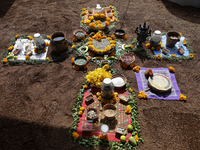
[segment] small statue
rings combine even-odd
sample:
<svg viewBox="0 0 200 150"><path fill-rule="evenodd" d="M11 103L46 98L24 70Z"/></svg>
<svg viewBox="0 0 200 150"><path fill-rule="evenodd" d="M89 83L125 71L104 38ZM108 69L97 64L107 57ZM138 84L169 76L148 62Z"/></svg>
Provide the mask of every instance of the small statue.
<svg viewBox="0 0 200 150"><path fill-rule="evenodd" d="M151 78L153 76L153 72L152 69L147 69L145 72L146 79L147 77L148 79L150 75Z"/></svg>
<svg viewBox="0 0 200 150"><path fill-rule="evenodd" d="M142 47L142 42L146 41L146 38L151 35L151 30L149 30L149 26L147 27L146 28L146 23L145 21L143 26L142 27L140 23L140 26L136 28L135 32L137 35L138 36L137 39L139 43L138 42L137 47Z"/></svg>

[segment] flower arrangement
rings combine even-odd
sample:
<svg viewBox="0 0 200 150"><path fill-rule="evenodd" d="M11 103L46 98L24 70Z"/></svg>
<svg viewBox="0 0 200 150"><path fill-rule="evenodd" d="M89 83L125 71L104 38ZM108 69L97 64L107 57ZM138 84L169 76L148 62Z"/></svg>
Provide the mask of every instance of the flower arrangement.
<svg viewBox="0 0 200 150"><path fill-rule="evenodd" d="M176 57L176 54L171 54L171 57Z"/></svg>
<svg viewBox="0 0 200 150"><path fill-rule="evenodd" d="M30 59L30 57L31 56L27 55L25 57L26 60Z"/></svg>
<svg viewBox="0 0 200 150"><path fill-rule="evenodd" d="M187 99L186 95L180 94L180 95L179 99L182 100L186 101Z"/></svg>
<svg viewBox="0 0 200 150"><path fill-rule="evenodd" d="M194 56L193 54L189 54L189 55L192 59Z"/></svg>
<svg viewBox="0 0 200 150"><path fill-rule="evenodd" d="M138 95L138 96L141 100L142 98L147 99L148 94L145 94L144 91L140 91Z"/></svg>
<svg viewBox="0 0 200 150"><path fill-rule="evenodd" d="M4 63L4 64L8 62L8 59L6 58L4 58L2 62Z"/></svg>
<svg viewBox="0 0 200 150"><path fill-rule="evenodd" d="M111 95L113 96L112 99L109 100L107 99L102 98L101 94L102 93L98 92L96 94L98 100L102 102L100 103L109 104L107 103L112 103L112 104L117 102L118 100L118 94L119 93L115 92Z"/></svg>
<svg viewBox="0 0 200 150"><path fill-rule="evenodd" d="M77 132L73 132L72 137L73 135L74 140L77 140L79 138L79 134Z"/></svg>
<svg viewBox="0 0 200 150"><path fill-rule="evenodd" d="M105 69L101 68L98 68L93 71L90 71L86 77L84 78L86 78L88 83L93 84L91 85L98 87L96 88L100 88L102 83L105 78L111 78L111 74L110 70L108 73Z"/></svg>
<svg viewBox="0 0 200 150"><path fill-rule="evenodd" d="M156 47L151 46L151 43L148 43L145 45L147 49L155 50L159 51L159 50L164 48L164 46L161 41Z"/></svg>
<svg viewBox="0 0 200 150"><path fill-rule="evenodd" d="M83 89L87 89L88 87L88 85L84 85L83 88Z"/></svg>
<svg viewBox="0 0 200 150"><path fill-rule="evenodd" d="M8 49L9 51L13 51L11 50L14 49L14 46L10 46Z"/></svg>
<svg viewBox="0 0 200 150"><path fill-rule="evenodd" d="M108 135L100 135L98 136L100 140L107 141L109 140Z"/></svg>
<svg viewBox="0 0 200 150"><path fill-rule="evenodd" d="M15 39L19 38L21 36L19 35L15 35Z"/></svg>
<svg viewBox="0 0 200 150"><path fill-rule="evenodd" d="M130 105L127 105L127 107L125 111L125 113L131 113L132 110Z"/></svg>
<svg viewBox="0 0 200 150"><path fill-rule="evenodd" d="M156 59L160 60L161 59L161 55L159 53L157 56L156 54Z"/></svg>
<svg viewBox="0 0 200 150"><path fill-rule="evenodd" d="M169 69L169 71L174 73L175 71L176 70L172 67L168 67Z"/></svg>
<svg viewBox="0 0 200 150"><path fill-rule="evenodd" d="M102 67L102 68L106 70L109 70L109 65L107 64Z"/></svg>
<svg viewBox="0 0 200 150"><path fill-rule="evenodd" d="M136 66L133 68L133 72L134 71L138 73L140 69L140 66Z"/></svg>

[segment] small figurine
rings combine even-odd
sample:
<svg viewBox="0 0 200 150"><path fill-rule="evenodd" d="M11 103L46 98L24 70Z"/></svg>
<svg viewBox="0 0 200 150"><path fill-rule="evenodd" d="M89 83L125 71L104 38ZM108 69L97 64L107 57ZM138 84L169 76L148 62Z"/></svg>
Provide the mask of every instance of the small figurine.
<svg viewBox="0 0 200 150"><path fill-rule="evenodd" d="M153 72L152 69L148 69L145 71L145 75L147 79L150 75L151 78L153 76Z"/></svg>

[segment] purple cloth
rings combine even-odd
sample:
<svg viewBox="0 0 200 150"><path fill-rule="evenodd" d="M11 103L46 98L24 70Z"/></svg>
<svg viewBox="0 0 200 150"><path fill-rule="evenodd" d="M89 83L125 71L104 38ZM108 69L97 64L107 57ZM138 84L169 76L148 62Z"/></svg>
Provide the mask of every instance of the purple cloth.
<svg viewBox="0 0 200 150"><path fill-rule="evenodd" d="M149 88L148 85L148 81L146 77L145 76L145 71L148 69L152 69L153 73L158 73L163 74L169 78L171 80L172 84L172 88L170 92L161 93L157 93L153 92L150 90L144 93L148 94L147 98L155 99L172 100L179 100L179 97L181 93L176 81L176 79L174 73L170 73L168 68L143 68L141 67L139 72L137 74L136 72L136 77L139 91L144 91Z"/></svg>

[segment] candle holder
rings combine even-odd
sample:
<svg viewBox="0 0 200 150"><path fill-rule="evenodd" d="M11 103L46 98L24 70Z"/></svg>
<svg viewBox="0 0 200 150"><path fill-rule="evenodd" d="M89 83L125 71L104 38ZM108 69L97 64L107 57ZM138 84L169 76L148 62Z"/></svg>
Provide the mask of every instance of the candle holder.
<svg viewBox="0 0 200 150"><path fill-rule="evenodd" d="M146 41L146 39L150 34L151 36L151 30L149 30L149 25L147 28L146 23L145 21L142 27L141 23L140 26L136 28L135 33L136 33L138 37L137 38L138 44L137 42L137 47L142 47L142 42Z"/></svg>

